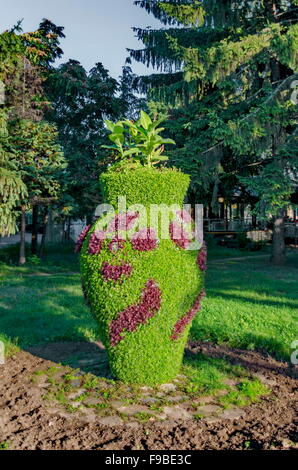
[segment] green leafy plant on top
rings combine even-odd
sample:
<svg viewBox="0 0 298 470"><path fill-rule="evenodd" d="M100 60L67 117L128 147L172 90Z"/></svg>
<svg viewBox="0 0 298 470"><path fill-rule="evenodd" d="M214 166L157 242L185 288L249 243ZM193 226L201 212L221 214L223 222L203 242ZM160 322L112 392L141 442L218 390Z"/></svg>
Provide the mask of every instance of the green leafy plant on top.
<svg viewBox="0 0 298 470"><path fill-rule="evenodd" d="M119 121L115 123L105 119L106 128L112 133L108 137L114 144L102 147L114 150L117 158L123 160L125 159L136 160L143 165L150 167L168 159L163 153L165 144L175 144L174 140L161 137L160 134L165 129L162 127L158 127L165 119L165 117L157 120L152 120L148 114L141 110L139 121L134 122L129 120Z"/></svg>
<svg viewBox="0 0 298 470"><path fill-rule="evenodd" d="M118 121L116 124L109 120L105 120L105 124L107 128L111 133L108 138L113 142L113 145L103 145L102 147L116 151L116 157L121 160L131 157L140 153L140 151L138 148L131 146L134 144L130 140L128 135L127 130L124 126L125 121Z"/></svg>

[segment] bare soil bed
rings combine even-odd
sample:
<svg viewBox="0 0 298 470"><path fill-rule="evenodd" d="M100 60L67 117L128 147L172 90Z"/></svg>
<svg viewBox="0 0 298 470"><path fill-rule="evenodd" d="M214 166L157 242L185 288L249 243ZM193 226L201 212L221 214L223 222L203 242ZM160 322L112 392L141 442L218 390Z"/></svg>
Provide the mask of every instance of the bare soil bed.
<svg viewBox="0 0 298 470"><path fill-rule="evenodd" d="M201 353L214 358L226 358L229 362L243 366L263 383L270 388L272 394L263 396L258 402L244 407L221 410L214 396L202 398L200 405L202 411L199 419L190 419L189 401L185 400L178 404L179 391L173 392L169 383L167 400L173 399L173 405L167 407L168 413L161 413L163 419L156 419L154 414L146 421L131 419L128 408L115 404L128 418L119 419L119 414L107 415L107 411L92 407L92 397L87 397L90 407L79 404L86 412L73 412L59 404L54 404L44 398L54 380L45 375L41 375L40 371L55 370L56 378L61 376L65 366L56 366L59 362L79 369L84 373L101 374L106 366L104 352L98 343L58 343L32 348L28 351L22 351L7 360L5 365L0 366L0 447L20 450L35 449L46 450L99 449L114 450L162 450L259 449L298 449L297 415L297 369L283 362L279 362L265 354L203 343L192 342L188 345L187 354L191 356ZM143 404L153 399L153 392L144 388ZM81 386L81 375L78 373L77 380L73 380L75 388ZM105 374L107 381L105 386L109 388L109 372L107 367ZM142 406L139 414L141 418L149 413L142 413Z"/></svg>

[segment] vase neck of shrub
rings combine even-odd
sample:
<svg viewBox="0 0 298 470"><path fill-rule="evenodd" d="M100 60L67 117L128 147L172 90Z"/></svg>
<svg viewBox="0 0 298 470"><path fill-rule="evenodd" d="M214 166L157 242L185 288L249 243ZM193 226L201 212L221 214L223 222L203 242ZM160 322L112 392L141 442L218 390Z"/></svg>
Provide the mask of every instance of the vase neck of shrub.
<svg viewBox="0 0 298 470"><path fill-rule="evenodd" d="M127 206L138 204L148 207L151 205L159 205L163 204L169 206L175 204L182 206L189 184L189 177L176 169L165 168L159 169L140 166L125 172L120 172L112 167L109 171L101 175L100 180L105 201L112 205L116 208L120 197L125 196Z"/></svg>

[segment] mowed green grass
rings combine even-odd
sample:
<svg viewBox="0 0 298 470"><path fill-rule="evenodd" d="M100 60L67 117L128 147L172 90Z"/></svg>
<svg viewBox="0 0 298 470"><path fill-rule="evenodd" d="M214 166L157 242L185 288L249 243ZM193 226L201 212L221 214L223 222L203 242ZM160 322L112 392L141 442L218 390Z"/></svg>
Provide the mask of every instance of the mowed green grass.
<svg viewBox="0 0 298 470"><path fill-rule="evenodd" d="M96 338L96 325L83 301L79 274L53 274L49 276L33 275L32 273L20 272L14 268L6 268L2 274L0 281L1 298L0 303L0 332L13 339L21 347L34 344L57 341L78 340L92 340Z"/></svg>
<svg viewBox="0 0 298 470"><path fill-rule="evenodd" d="M44 260L38 265L29 262L25 267L4 264L0 265L0 340L4 341L9 349L11 343L24 347L40 343L59 341L86 341L95 340L97 336L96 324L83 300L79 270L78 257L73 252L73 247L65 247L61 246L49 250ZM12 256L10 261L15 262L15 256ZM14 254L14 249L9 249L10 253Z"/></svg>
<svg viewBox="0 0 298 470"><path fill-rule="evenodd" d="M238 261L228 260L226 249L224 262L215 261L212 253L206 277L206 285L207 297L204 301L202 309L195 319L191 332L192 339L205 340L251 349L263 349L276 356L288 360L291 352L291 343L298 338L297 318L298 306L298 254L290 253L287 266L278 268L271 266L266 258L253 256L249 259ZM88 341L97 339L97 326L83 300L77 257L68 249L61 247L49 251L46 258L40 265L31 264L25 267L4 264L0 265L0 339L6 343L7 348L16 343L21 347L47 342L60 341ZM230 257L235 257L235 250L230 249Z"/></svg>
<svg viewBox="0 0 298 470"><path fill-rule="evenodd" d="M271 266L267 257L253 257L240 261L230 260L226 258L223 262L215 260L210 261L206 277L206 288L207 296L203 303L202 309L195 319L191 331L191 338L209 340L218 343L225 343L229 346L264 350L277 357L289 360L292 349L291 344L294 340L298 340L298 252L289 251L287 265L282 267Z"/></svg>

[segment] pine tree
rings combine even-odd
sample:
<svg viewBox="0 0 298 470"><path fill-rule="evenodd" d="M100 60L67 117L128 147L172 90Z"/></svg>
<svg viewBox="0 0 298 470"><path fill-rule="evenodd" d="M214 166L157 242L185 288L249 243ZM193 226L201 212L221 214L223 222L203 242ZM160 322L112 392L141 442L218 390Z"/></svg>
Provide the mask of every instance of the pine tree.
<svg viewBox="0 0 298 470"><path fill-rule="evenodd" d="M7 149L8 145L7 116L4 111L0 109L0 236L8 236L17 232L16 220L19 214L16 209L20 204L20 202L28 195L26 186L18 174L16 167L11 158L11 155Z"/></svg>
<svg viewBox="0 0 298 470"><path fill-rule="evenodd" d="M4 32L0 37L0 82L2 85L2 91L0 107L0 236L7 236L16 233L17 227L16 223L19 213L17 209L23 197L27 196L27 190L25 185L17 172L8 144L9 136L7 126L9 118L9 105L8 101L10 94L10 86L11 82L9 79L19 62L18 53L25 51L22 42L18 36L11 32Z"/></svg>
<svg viewBox="0 0 298 470"><path fill-rule="evenodd" d="M237 188L243 200L251 201L252 187L258 201L266 204L267 212L274 216L278 226L274 225L273 261L277 264L284 263L284 248L282 230L284 210L297 183L297 107L293 99L293 87L297 84L298 42L298 2L283 0L244 0L237 2L230 0L168 0L162 1L140 0L135 3L154 15L167 27L158 30L136 29L137 36L144 42L144 49L130 52L132 58L156 68L158 73L147 77L140 77L137 82L140 91L148 93L152 109L167 111L170 115L168 126L169 133L174 135L179 147L172 155L172 161L192 175L192 190L197 199L208 193L207 201L216 209L218 188L228 201ZM263 184L264 178L267 182L266 189ZM269 197L274 192L275 198Z"/></svg>
<svg viewBox="0 0 298 470"><path fill-rule="evenodd" d="M119 95L120 101L119 112L119 116L134 120L137 120L139 116L140 110L144 108L146 105L145 99L141 97L136 96L136 86L135 84L137 77L132 71L131 64L131 59L127 57L125 65L122 68L122 74L119 78Z"/></svg>

